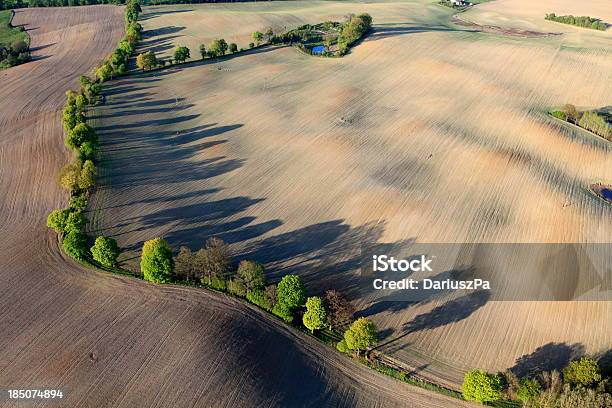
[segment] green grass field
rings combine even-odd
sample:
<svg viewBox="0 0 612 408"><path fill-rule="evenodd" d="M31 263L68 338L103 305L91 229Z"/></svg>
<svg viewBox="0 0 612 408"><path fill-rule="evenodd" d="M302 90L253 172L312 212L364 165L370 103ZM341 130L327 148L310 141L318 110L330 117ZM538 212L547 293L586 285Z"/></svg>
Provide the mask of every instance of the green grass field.
<svg viewBox="0 0 612 408"><path fill-rule="evenodd" d="M0 11L0 46L8 46L12 43L17 40L23 40L28 42L28 36L26 32L10 26L10 23L12 19L13 12L10 10Z"/></svg>

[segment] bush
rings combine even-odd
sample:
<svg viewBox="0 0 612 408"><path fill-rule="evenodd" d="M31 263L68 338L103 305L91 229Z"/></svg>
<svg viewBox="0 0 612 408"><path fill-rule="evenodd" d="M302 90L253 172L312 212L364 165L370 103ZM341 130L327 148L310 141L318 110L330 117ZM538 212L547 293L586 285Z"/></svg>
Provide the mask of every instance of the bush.
<svg viewBox="0 0 612 408"><path fill-rule="evenodd" d="M465 399L469 401L475 401L483 403L496 401L502 398L502 390L503 388L501 378L495 374L491 374L481 370L474 369L465 374L464 381L462 387L462 394Z"/></svg>
<svg viewBox="0 0 612 408"><path fill-rule="evenodd" d="M226 291L227 289L227 283L225 279L218 277L213 277L210 282L208 286L216 290L222 291Z"/></svg>
<svg viewBox="0 0 612 408"><path fill-rule="evenodd" d="M96 238L94 245L90 249L94 260L100 263L101 265L111 267L116 265L117 258L119 254L119 248L116 241L112 238L101 236Z"/></svg>
<svg viewBox="0 0 612 408"><path fill-rule="evenodd" d="M585 387L589 387L594 385L599 382L602 378L600 369L596 360L586 357L581 358L581 359L570 362L568 366L563 369L563 376L565 381L573 385L581 385Z"/></svg>
<svg viewBox="0 0 612 408"><path fill-rule="evenodd" d="M18 54L24 53L28 52L29 48L28 44L23 40L15 40L11 45L10 47L13 53Z"/></svg>
<svg viewBox="0 0 612 408"><path fill-rule="evenodd" d="M240 297L244 297L246 293L246 288L242 282L238 280L229 280L227 283L227 290L232 294Z"/></svg>
<svg viewBox="0 0 612 408"><path fill-rule="evenodd" d="M172 252L167 242L161 238L155 238L144 243L142 253L140 266L145 280L157 283L167 283L172 281L173 275L172 276L173 267Z"/></svg>
<svg viewBox="0 0 612 408"><path fill-rule="evenodd" d="M72 149L78 149L83 143L88 142L94 143L97 141L95 133L91 127L84 123L78 123L69 131L65 141L66 146Z"/></svg>
<svg viewBox="0 0 612 408"><path fill-rule="evenodd" d="M351 326L344 332L344 339L349 350L357 351L358 353L362 350L366 349L376 344L377 340L377 331L375 326L368 318L361 317L351 324Z"/></svg>
<svg viewBox="0 0 612 408"><path fill-rule="evenodd" d="M272 313L277 316L284 320L285 322L290 323L292 322L294 317L293 314L292 310L287 307L287 305L280 303L276 303L272 310Z"/></svg>
<svg viewBox="0 0 612 408"><path fill-rule="evenodd" d="M525 404L530 402L536 400L540 393L541 386L537 381L532 379L526 378L522 378L519 383L518 389L516 391L516 395L519 400Z"/></svg>
<svg viewBox="0 0 612 408"><path fill-rule="evenodd" d="M343 353L347 353L349 350L345 340L344 339L342 340L336 344L336 349L341 352Z"/></svg>
<svg viewBox="0 0 612 408"><path fill-rule="evenodd" d="M92 160L94 158L95 154L95 146L93 142L91 141L85 141L78 149L79 155L79 159L82 161L88 160Z"/></svg>
<svg viewBox="0 0 612 408"><path fill-rule="evenodd" d="M78 123L82 123L84 119L81 114L78 110L76 106L76 102L72 102L74 103L69 103L64 107L62 115L62 121L64 128L69 133Z"/></svg>
<svg viewBox="0 0 612 408"><path fill-rule="evenodd" d="M306 311L303 316L303 323L305 327L309 329L313 334L316 329L317 330L324 328L327 321L327 313L323 305L323 300L319 297L309 297L306 301Z"/></svg>
<svg viewBox="0 0 612 408"><path fill-rule="evenodd" d="M238 49L237 44L233 43L230 43L229 46L229 51L230 53L234 53L238 51Z"/></svg>
<svg viewBox="0 0 612 408"><path fill-rule="evenodd" d="M71 211L68 215L65 225L64 230L66 233L75 232L80 232L83 227L88 221L86 217L79 211Z"/></svg>
<svg viewBox="0 0 612 408"><path fill-rule="evenodd" d="M56 209L49 214L47 218L47 227L54 229L58 233L64 233L67 219L70 212L68 209Z"/></svg>
<svg viewBox="0 0 612 408"><path fill-rule="evenodd" d="M263 309L268 311L272 310L272 305L266 293L262 290L255 290L253 291L247 292L246 297L248 301L258 306Z"/></svg>
<svg viewBox="0 0 612 408"><path fill-rule="evenodd" d="M69 202L69 206L71 210L76 211L82 211L86 209L87 205L88 198L88 194L86 193L82 193L77 195L72 195Z"/></svg>
<svg viewBox="0 0 612 408"><path fill-rule="evenodd" d="M78 187L83 190L89 189L95 185L95 177L97 173L97 169L91 160L86 160L83 164L81 171L79 175L78 183Z"/></svg>
<svg viewBox="0 0 612 408"><path fill-rule="evenodd" d="M568 119L568 118L566 113L562 111L556 110L549 113L554 117L565 121Z"/></svg>
<svg viewBox="0 0 612 408"><path fill-rule="evenodd" d="M87 246L86 248L87 240L86 235L80 232L76 231L72 231L64 237L62 242L62 246L65 252L72 257L77 260L82 260L86 259L87 253Z"/></svg>

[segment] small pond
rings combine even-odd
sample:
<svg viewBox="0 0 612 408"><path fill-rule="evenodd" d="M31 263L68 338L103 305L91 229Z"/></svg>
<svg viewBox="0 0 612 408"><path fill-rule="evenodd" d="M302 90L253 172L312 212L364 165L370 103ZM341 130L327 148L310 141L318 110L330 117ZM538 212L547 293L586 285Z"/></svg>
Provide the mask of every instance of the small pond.
<svg viewBox="0 0 612 408"><path fill-rule="evenodd" d="M602 188L600 193L603 198L609 201L612 201L612 188Z"/></svg>
<svg viewBox="0 0 612 408"><path fill-rule="evenodd" d="M326 49L324 45L319 45L311 48L311 53L314 54L322 54L325 50Z"/></svg>

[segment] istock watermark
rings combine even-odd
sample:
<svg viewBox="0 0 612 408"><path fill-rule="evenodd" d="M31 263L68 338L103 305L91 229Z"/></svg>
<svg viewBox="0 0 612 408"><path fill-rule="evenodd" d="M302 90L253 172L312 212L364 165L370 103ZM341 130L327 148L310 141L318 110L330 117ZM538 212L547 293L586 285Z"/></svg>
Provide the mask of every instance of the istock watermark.
<svg viewBox="0 0 612 408"><path fill-rule="evenodd" d="M458 298L475 296L479 299L510 301L551 301L612 300L612 244L530 244L484 243L432 244L408 242L391 244L362 245L360 289L362 295L374 302L387 301L419 302L432 300L450 295Z"/></svg>

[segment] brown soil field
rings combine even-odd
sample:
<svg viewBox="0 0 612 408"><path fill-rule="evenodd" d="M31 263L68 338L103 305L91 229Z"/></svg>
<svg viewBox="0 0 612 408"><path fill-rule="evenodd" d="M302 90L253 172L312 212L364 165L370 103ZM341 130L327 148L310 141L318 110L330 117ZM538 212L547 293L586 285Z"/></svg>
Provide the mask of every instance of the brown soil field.
<svg viewBox="0 0 612 408"><path fill-rule="evenodd" d="M539 17L539 7L529 16L532 26L513 25L514 19L484 21L465 12L474 22L512 29L565 33L544 38L523 38L478 32L451 23L452 10L433 4L411 2L275 2L241 4L185 5L146 8L143 17L146 38L143 47L168 56L175 45L188 45L196 55L198 44L220 37L245 45L252 30L339 18L350 12L370 12L374 19L374 32L343 59L312 58L288 47L265 48L221 60L198 62L114 81L105 88L108 103L92 116L101 133L103 158L101 185L92 204L91 232L113 235L125 250L124 265L134 269L143 240L162 235L176 248L184 244L196 249L211 235L229 242L239 257L264 261L274 280L289 272L299 273L316 293L333 286L353 296L362 312L376 322L388 342L382 350L455 386L467 368L505 369L530 360L604 351L612 347L611 302L502 302L476 298L446 296L417 304L381 304L359 295L357 280L360 248L364 242L400 243L413 238L420 242L557 243L611 243L612 207L589 192L590 183L612 179L612 160L610 143L560 125L546 115L546 109L569 102L582 107L609 106L612 92L612 33L582 30L579 38ZM581 13L577 5L574 13L607 17L605 7ZM503 8L488 15L504 16ZM571 270L560 270L559 281Z"/></svg>
<svg viewBox="0 0 612 408"><path fill-rule="evenodd" d="M288 328L273 318L231 298L191 288L155 286L137 280L99 273L79 266L61 254L55 234L45 228L46 213L66 204L66 194L57 187L56 175L60 167L69 160L59 118L65 90L78 85L78 75L87 72L113 50L123 31L123 8L111 6L84 7L17 10L15 24L25 24L32 38L34 61L0 73L0 212L0 306L0 383L3 388L62 388L66 399L48 404L40 401L24 404L1 400L0 406L114 407L253 406L414 406L437 407L455 406L460 402L404 385L354 363L306 335Z"/></svg>

